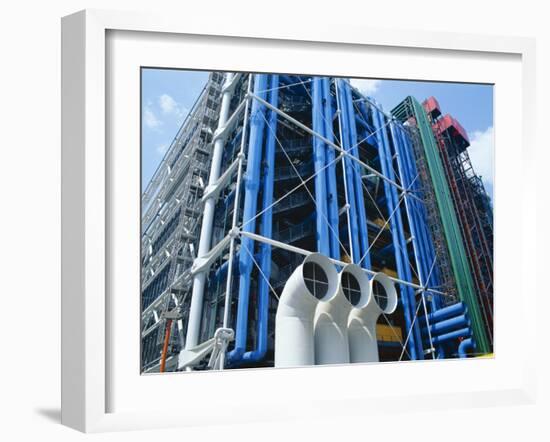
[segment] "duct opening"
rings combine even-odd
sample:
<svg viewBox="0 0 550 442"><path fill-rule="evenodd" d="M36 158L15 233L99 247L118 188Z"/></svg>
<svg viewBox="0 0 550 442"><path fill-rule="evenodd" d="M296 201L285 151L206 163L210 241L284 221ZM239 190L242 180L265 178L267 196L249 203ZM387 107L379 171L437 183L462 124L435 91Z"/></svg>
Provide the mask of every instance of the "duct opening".
<svg viewBox="0 0 550 442"><path fill-rule="evenodd" d="M385 311L388 305L388 294L384 286L378 281L374 279L372 286L372 291L374 299L381 310Z"/></svg>
<svg viewBox="0 0 550 442"><path fill-rule="evenodd" d="M378 306L380 310L386 314L393 313L397 306L397 295L396 286L386 274L377 272L371 280L371 293L373 302Z"/></svg>
<svg viewBox="0 0 550 442"><path fill-rule="evenodd" d="M315 298L320 300L324 298L327 294L329 289L329 284L327 275L322 267L318 264L314 262L305 262L303 266L303 276L306 286L310 292Z"/></svg>
<svg viewBox="0 0 550 442"><path fill-rule="evenodd" d="M360 285L358 281L355 276L348 272L344 270L341 281L343 293L346 298L353 306L357 306L361 299L362 294Z"/></svg>

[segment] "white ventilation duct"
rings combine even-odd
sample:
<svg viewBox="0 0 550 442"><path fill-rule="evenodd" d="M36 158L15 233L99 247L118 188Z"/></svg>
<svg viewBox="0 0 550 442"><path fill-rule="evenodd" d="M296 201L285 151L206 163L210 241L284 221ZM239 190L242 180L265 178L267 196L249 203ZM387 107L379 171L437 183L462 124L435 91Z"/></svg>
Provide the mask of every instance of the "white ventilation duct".
<svg viewBox="0 0 550 442"><path fill-rule="evenodd" d="M348 338L348 318L353 306L366 305L370 292L370 285L369 280L362 268L354 264L348 264L338 275L338 289L335 295L325 302L318 302L314 322L315 350L315 361L317 365L350 363L350 356Z"/></svg>
<svg viewBox="0 0 550 442"><path fill-rule="evenodd" d="M371 362L379 362L379 357L376 330L376 323L381 313L390 314L394 312L397 306L397 295L394 283L388 276L382 273L376 273L370 281L370 294L366 299L364 304L359 304L352 308L349 316L348 325L348 331L350 355L350 363Z"/></svg>
<svg viewBox="0 0 550 442"><path fill-rule="evenodd" d="M315 253L306 257L301 265L296 268L286 283L280 298L276 315L275 330L275 367L284 367L309 366L315 364L314 341L314 328L313 323L317 305L334 297L338 288L338 275L335 267L326 256Z"/></svg>

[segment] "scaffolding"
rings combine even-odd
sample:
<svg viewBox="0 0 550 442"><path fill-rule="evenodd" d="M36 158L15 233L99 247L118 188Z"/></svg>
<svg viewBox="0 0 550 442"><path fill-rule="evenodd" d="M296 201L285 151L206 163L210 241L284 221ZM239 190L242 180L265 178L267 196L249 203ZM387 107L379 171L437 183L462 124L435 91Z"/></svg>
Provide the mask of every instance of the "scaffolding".
<svg viewBox="0 0 550 442"><path fill-rule="evenodd" d="M460 153L463 159L468 143L465 131L456 120L449 116L442 117L437 101L432 97L426 100L423 107L414 97L408 97L391 112L401 120L418 127L433 186L442 223L451 265L459 296L468 306L472 322L472 327L476 343L483 354L491 351L492 322L488 321L487 297L479 288L477 261L471 260L477 257L471 236L472 232L467 220L468 212L473 216L473 210L469 205L471 195L468 188L463 188L461 194L457 181L464 185L466 184L463 163L458 160ZM492 261L489 269L492 275ZM450 154L450 149L456 153ZM451 155L454 161L451 165Z"/></svg>
<svg viewBox="0 0 550 442"><path fill-rule="evenodd" d="M475 173L467 149L470 144L467 134L458 121L449 115L442 116L436 100L432 97L424 103L433 132L438 144L440 154L450 188L462 235L465 240L465 245L476 288L476 293L481 310L486 331L491 343L493 342L493 272L492 239L492 209L490 205L481 203L490 201L486 193L481 180ZM430 100L437 105L437 112L430 105Z"/></svg>
<svg viewBox="0 0 550 442"><path fill-rule="evenodd" d="M202 214L201 197L208 177L211 151L210 144L217 122L219 100L223 74L213 73L180 128L142 195L142 233L141 254L142 364L144 371L159 364L164 341L166 324L183 330L185 318L170 322L162 315L178 306L188 304L186 294L189 290L190 278L189 270L196 256L197 232ZM170 352L175 354L181 346L177 333L171 333L172 338L168 342Z"/></svg>
<svg viewBox="0 0 550 442"><path fill-rule="evenodd" d="M395 338L379 341L382 360L420 359L442 357L452 351L451 344L433 343L428 317L456 300L457 293L442 246L443 228L431 226L436 213L435 192L428 179L428 171L418 130L395 119L374 101L354 88L347 79L297 75L212 73L206 88L158 170L165 168L181 148L183 153L206 153L206 162L184 168L184 161L164 172L157 172L144 194L142 261L143 265L142 366L144 371L188 369L177 357L192 358L194 369L274 366L274 319L283 285L305 256L315 252L324 254L339 268L350 262L360 265L369 276L383 270L396 282L400 299L398 310L391 318L382 315L379 324ZM192 122L209 119L197 129L206 134L203 141L178 145L179 140L192 139ZM216 361L201 356L207 343L216 349ZM189 177L191 170L199 170L196 193ZM185 226L181 215L191 209L193 225ZM151 296L148 290L157 279L163 281ZM220 330L235 340L230 344L223 340ZM172 176L173 194L165 189ZM178 216L172 225L168 213ZM215 97L208 107L206 96ZM178 232L175 238L163 230ZM216 118L206 114L215 109Z"/></svg>

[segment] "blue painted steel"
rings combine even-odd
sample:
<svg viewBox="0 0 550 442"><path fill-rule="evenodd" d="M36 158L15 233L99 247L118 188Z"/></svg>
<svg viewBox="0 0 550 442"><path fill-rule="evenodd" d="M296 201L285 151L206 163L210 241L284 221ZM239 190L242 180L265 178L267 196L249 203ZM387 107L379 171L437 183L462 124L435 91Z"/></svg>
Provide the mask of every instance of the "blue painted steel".
<svg viewBox="0 0 550 442"><path fill-rule="evenodd" d="M422 223L426 221L418 218L420 214L417 207L418 201L406 193L405 200L405 207L409 224L416 266L421 285L425 287L428 285L428 279L432 280L430 271L431 269L431 261L428 256L428 247L426 243L426 239L422 232ZM418 178L408 161L407 153L405 151L403 132L397 128L395 122L390 122L390 131L395 152L401 184L410 192L417 189ZM429 296L427 304L431 306L431 311L435 311L438 306L434 296ZM445 354L442 345L436 345L435 349L439 358L444 358ZM429 332L433 333L431 327Z"/></svg>
<svg viewBox="0 0 550 442"><path fill-rule="evenodd" d="M315 187L316 219L316 232L317 248L318 252L327 256L331 254L329 241L328 228L327 197L326 175L324 169L325 163L325 153L326 149L323 141L317 137L312 136L313 150L314 167L316 175L314 179ZM312 122L313 130L323 136L325 136L325 129L323 121L323 92L322 79L319 77L312 77Z"/></svg>
<svg viewBox="0 0 550 442"><path fill-rule="evenodd" d="M392 235L392 241L394 246L397 270L399 278L406 281L412 281L412 276L409 264L406 244L400 210L398 207L399 201L396 187L384 180L384 186L388 216L392 216L390 223L390 228ZM412 329L408 343L409 348L409 352L411 359L424 359L421 334L418 323L415 319L415 307L416 303L414 290L411 287L401 284L400 288L406 327L407 331ZM374 124L380 159L382 174L390 179L395 180L389 143L382 113L378 109L373 106L372 108Z"/></svg>
<svg viewBox="0 0 550 442"><path fill-rule="evenodd" d="M351 258L352 262L357 263L361 260L361 252L358 238L359 234L357 220L357 210L355 202L354 181L354 174L353 161L346 156L343 160L345 174L345 178L349 208L348 213L350 226L349 239L349 243L351 246ZM344 150L351 152L351 146L352 146L350 134L349 119L347 109L345 87L346 81L337 78L337 92L341 126L342 138L341 142Z"/></svg>
<svg viewBox="0 0 550 442"><path fill-rule="evenodd" d="M458 330L454 331L448 333L433 337L431 341L435 344L439 344L444 343L463 337L471 337L471 328L463 328Z"/></svg>
<svg viewBox="0 0 550 442"><path fill-rule="evenodd" d="M430 330L432 337L436 335L440 335L451 331L455 329L469 327L470 325L470 321L466 315L459 315L430 325ZM427 334L427 327L425 327L421 330Z"/></svg>
<svg viewBox="0 0 550 442"><path fill-rule="evenodd" d="M265 106L261 105L257 100L253 100L250 118L250 131L248 147L247 164L245 183L245 195L243 213L243 231L255 233L256 227L256 218L258 194L260 181L262 146L265 124ZM253 262L251 257L254 253L254 241L247 237L241 236L241 252L239 256L239 289L237 315L235 330L236 332L234 349L228 353L228 363L235 363L240 361L246 349L247 338L249 297L251 274ZM267 74L255 74L254 79L254 94L265 100L267 93Z"/></svg>
<svg viewBox="0 0 550 442"><path fill-rule="evenodd" d="M355 160L353 163L353 181L357 220L359 235L359 239L361 250L361 266L367 269L371 268L366 210L362 185L362 168ZM354 157L359 159L359 149L357 143L357 132L355 116L355 110L353 104L351 88L348 82L343 81L345 104L347 111L347 115L349 131L349 140L351 148L350 152L352 153Z"/></svg>
<svg viewBox="0 0 550 442"><path fill-rule="evenodd" d="M433 243L428 228L427 214L424 205L414 198L411 201L412 214L416 221L416 231L415 236L417 236L419 244L422 250L422 256L425 277L429 276L429 280L424 280L425 287L438 287L440 283L439 273L437 267L432 269L432 265L435 259L435 253ZM397 135L400 141L399 145L403 147L400 154L404 169L408 178L407 182L412 185L411 189L418 198L422 199L423 195L420 181L417 177L416 163L413 157L413 148L411 140L401 126L397 131ZM431 296L432 300L431 303L432 311L438 309L441 305L440 295Z"/></svg>
<svg viewBox="0 0 550 442"><path fill-rule="evenodd" d="M425 257L425 252L424 245L421 239L418 224L419 222L413 208L414 199L407 194L404 199L405 207L412 237L412 242L416 265L421 284L425 285L429 270ZM396 153L396 157L401 185L410 191L414 185L414 177L410 176L409 171L405 162L402 141L393 121L389 125L394 148Z"/></svg>
<svg viewBox="0 0 550 442"><path fill-rule="evenodd" d="M268 332L269 297L269 286L268 282L271 275L271 245L263 243L260 246L260 255L259 262L263 275L258 276L258 308L257 331L257 340L255 350L244 353L243 357L243 361L252 362L262 360L267 350ZM263 184L261 227L260 234L265 237L272 238L272 210L274 183L275 153L275 148L277 125L277 115L274 111L270 111L269 116L263 165L264 167L263 175L264 177ZM271 75L269 103L275 107L278 107L279 79L279 75Z"/></svg>
<svg viewBox="0 0 550 442"><path fill-rule="evenodd" d="M469 339L465 339L459 344L458 349L458 354L459 358L467 358L468 354L468 351L474 351L476 346L473 338L467 338Z"/></svg>
<svg viewBox="0 0 550 442"><path fill-rule="evenodd" d="M326 170L327 198L327 205L328 217L331 228L329 229L330 245L330 256L335 259L340 259L339 228L338 199L336 174L335 153L332 147L326 146L325 158L327 166ZM324 120L324 132L325 138L331 142L334 142L333 123L333 101L330 89L330 79L324 76L322 80L323 90Z"/></svg>
<svg viewBox="0 0 550 442"><path fill-rule="evenodd" d="M430 324L441 321L454 316L464 314L467 312L467 307L463 302L459 302L446 307L442 308L428 315L428 320ZM426 317L420 317L420 322L425 324Z"/></svg>

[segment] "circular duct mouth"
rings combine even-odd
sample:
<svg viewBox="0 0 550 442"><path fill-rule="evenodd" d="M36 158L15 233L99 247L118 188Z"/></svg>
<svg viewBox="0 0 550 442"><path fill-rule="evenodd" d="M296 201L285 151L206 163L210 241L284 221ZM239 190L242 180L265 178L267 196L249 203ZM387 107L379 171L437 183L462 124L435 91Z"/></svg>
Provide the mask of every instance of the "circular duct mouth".
<svg viewBox="0 0 550 442"><path fill-rule="evenodd" d="M374 301L383 313L388 314L393 313L397 306L397 295L394 282L384 273L376 273L371 280L371 291Z"/></svg>
<svg viewBox="0 0 550 442"><path fill-rule="evenodd" d="M367 304L370 296L370 286L368 278L364 270L356 264L348 264L340 273L340 286L345 298L348 300L353 307L360 308Z"/></svg>
<svg viewBox="0 0 550 442"><path fill-rule="evenodd" d="M306 257L302 265L302 274L305 285L311 295L317 299L325 301L331 298L336 294L338 277L335 267L326 256L315 253Z"/></svg>

